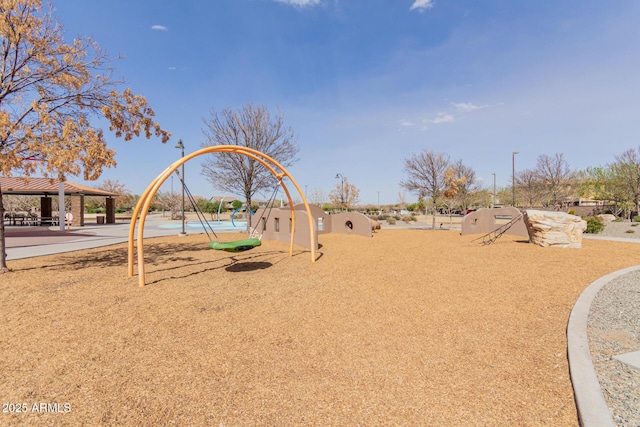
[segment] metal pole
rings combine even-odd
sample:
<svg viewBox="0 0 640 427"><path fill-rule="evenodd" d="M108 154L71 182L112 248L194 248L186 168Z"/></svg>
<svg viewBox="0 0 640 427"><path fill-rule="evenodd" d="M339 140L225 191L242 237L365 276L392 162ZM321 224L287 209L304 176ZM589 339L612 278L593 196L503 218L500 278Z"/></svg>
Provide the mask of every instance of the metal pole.
<svg viewBox="0 0 640 427"><path fill-rule="evenodd" d="M512 206L516 207L515 190L515 155L520 153L518 152L512 152Z"/></svg>
<svg viewBox="0 0 640 427"><path fill-rule="evenodd" d="M59 185L59 189L58 193L59 203L58 211L59 221L59 231L65 231L65 222L66 218L65 205L65 197L64 182L60 180Z"/></svg>
<svg viewBox="0 0 640 427"><path fill-rule="evenodd" d="M344 177L341 173L337 173L336 175L336 179L339 178L341 178L341 198L340 196L341 202L341 209L344 211L345 200L344 195Z"/></svg>
<svg viewBox="0 0 640 427"><path fill-rule="evenodd" d="M185 229L185 192L184 185L183 183L182 190L182 230L181 232L183 235L186 234ZM185 167L182 163L181 170L182 176L184 181L185 174L184 176L185 171ZM184 147L182 150L182 157L184 157Z"/></svg>
<svg viewBox="0 0 640 427"><path fill-rule="evenodd" d="M346 210L345 207L345 201L344 184L344 176L342 176L341 184L342 190L342 207L343 211Z"/></svg>
<svg viewBox="0 0 640 427"><path fill-rule="evenodd" d="M182 186L181 221L181 231L180 236L186 236L185 225L185 187L184 189L185 181L185 168L184 163L181 166L181 182ZM178 144L174 147L181 149L181 157L184 158L184 145L182 139L179 139Z"/></svg>
<svg viewBox="0 0 640 427"><path fill-rule="evenodd" d="M492 173L493 177L493 196L492 207L495 207L496 201L496 174L494 173Z"/></svg>

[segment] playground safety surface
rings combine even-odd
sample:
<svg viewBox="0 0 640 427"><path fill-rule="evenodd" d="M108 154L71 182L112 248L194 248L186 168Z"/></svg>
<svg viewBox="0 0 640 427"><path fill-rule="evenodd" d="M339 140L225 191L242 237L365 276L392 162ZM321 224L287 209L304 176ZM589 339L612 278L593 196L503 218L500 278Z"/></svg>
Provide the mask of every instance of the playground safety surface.
<svg viewBox="0 0 640 427"><path fill-rule="evenodd" d="M566 327L570 311L583 290L598 277L636 264L638 244L585 239L582 249L550 249L528 244L506 235L491 246L482 246L452 230L382 230L370 238L332 234L321 236L317 262L311 263L307 252L299 249L289 258L287 243L267 242L253 250L236 254L209 250L205 235L159 237L145 241L147 286L139 289L136 277L126 277L126 244L120 244L75 252L9 261L12 272L0 275L0 349L0 395L6 403L25 404L26 412L0 414L0 424L95 425L404 425L579 425L567 361ZM34 404L45 402L58 411L33 411ZM229 241L244 236L229 234Z"/></svg>

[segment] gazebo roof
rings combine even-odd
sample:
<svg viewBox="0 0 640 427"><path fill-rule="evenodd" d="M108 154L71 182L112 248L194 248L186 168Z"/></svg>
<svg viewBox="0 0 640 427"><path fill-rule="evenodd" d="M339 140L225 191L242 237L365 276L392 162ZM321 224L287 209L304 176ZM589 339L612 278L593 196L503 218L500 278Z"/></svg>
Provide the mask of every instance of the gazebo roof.
<svg viewBox="0 0 640 427"><path fill-rule="evenodd" d="M48 178L20 177L0 177L0 189L3 194L24 195L58 195L59 189L59 182ZM89 187L65 181L64 186L65 195L79 195L92 196L115 197L119 194Z"/></svg>

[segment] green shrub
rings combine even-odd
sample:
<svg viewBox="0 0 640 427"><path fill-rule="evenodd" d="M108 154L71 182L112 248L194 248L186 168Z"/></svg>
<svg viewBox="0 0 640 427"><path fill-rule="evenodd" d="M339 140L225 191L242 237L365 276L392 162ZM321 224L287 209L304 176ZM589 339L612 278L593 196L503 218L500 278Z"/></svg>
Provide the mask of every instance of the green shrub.
<svg viewBox="0 0 640 427"><path fill-rule="evenodd" d="M567 214L574 215L576 214L575 210L571 209L567 212L569 213Z"/></svg>
<svg viewBox="0 0 640 427"><path fill-rule="evenodd" d="M387 223L391 225L395 225L396 221L396 219L395 218L390 216L390 217L387 218Z"/></svg>
<svg viewBox="0 0 640 427"><path fill-rule="evenodd" d="M627 233L631 234L635 233L635 230L634 230L628 229L630 230L626 230L625 233Z"/></svg>
<svg viewBox="0 0 640 427"><path fill-rule="evenodd" d="M640 222L640 215L638 215L636 216L633 217L633 222Z"/></svg>
<svg viewBox="0 0 640 427"><path fill-rule="evenodd" d="M600 219L601 218L595 217L590 217L586 218L587 223L587 227L585 231L587 233L591 234L595 234L599 233L604 229L604 225Z"/></svg>

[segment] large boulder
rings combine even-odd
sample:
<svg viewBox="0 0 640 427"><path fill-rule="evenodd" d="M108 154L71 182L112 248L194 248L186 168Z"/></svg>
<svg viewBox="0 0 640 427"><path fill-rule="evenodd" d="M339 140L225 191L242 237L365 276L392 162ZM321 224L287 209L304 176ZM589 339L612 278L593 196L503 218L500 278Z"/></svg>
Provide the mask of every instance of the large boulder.
<svg viewBox="0 0 640 427"><path fill-rule="evenodd" d="M573 215L562 212L553 212L534 210L525 210L524 215L525 224L529 234L530 242L545 247L578 248L582 248L582 234L586 229L587 223L578 216Z"/></svg>

